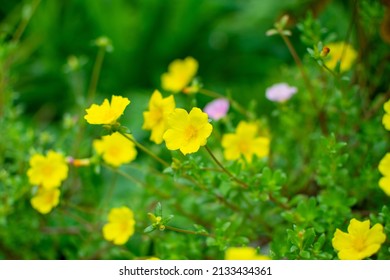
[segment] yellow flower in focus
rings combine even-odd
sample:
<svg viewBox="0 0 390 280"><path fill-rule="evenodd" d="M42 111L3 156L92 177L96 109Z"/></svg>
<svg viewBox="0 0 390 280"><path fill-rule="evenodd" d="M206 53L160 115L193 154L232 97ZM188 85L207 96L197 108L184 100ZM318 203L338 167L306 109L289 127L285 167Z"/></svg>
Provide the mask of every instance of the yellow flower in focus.
<svg viewBox="0 0 390 280"><path fill-rule="evenodd" d="M379 186L386 194L386 195L390 196L390 153L387 153L384 157L379 163L378 170L379 168L379 172L384 176L379 180Z"/></svg>
<svg viewBox="0 0 390 280"><path fill-rule="evenodd" d="M91 104L90 108L86 109L87 114L83 118L90 124L114 124L117 120L123 113L126 107L130 104L130 99L119 96L114 95L111 99L111 104L106 98L101 105Z"/></svg>
<svg viewBox="0 0 390 280"><path fill-rule="evenodd" d="M169 150L179 150L185 155L191 153L197 152L201 146L203 146L207 143L207 139L211 134L213 127L208 121L208 115L200 110L202 109L194 107L189 114L183 109L175 109L174 112L169 115L168 120L168 130L164 133L163 137Z"/></svg>
<svg viewBox="0 0 390 280"><path fill-rule="evenodd" d="M374 225L370 230L370 221L368 220L361 222L355 219L352 219L348 227L348 233L343 232L337 228L332 240L332 244L335 250L337 250L339 259L344 260L360 260L369 257L378 252L380 248L382 243L384 243L386 236L383 231L383 226L379 224Z"/></svg>
<svg viewBox="0 0 390 280"><path fill-rule="evenodd" d="M385 114L384 114L382 119L382 123L384 126L386 130L390 130L390 100L388 101L384 104L384 106Z"/></svg>
<svg viewBox="0 0 390 280"><path fill-rule="evenodd" d="M177 59L170 63L168 67L168 72L161 75L162 89L169 91L176 92L182 91L192 80L196 74L198 69L198 63L193 57L188 57L183 60Z"/></svg>
<svg viewBox="0 0 390 280"><path fill-rule="evenodd" d="M269 260L271 259L267 256L262 255L258 255L255 249L250 247L231 247L226 250L225 255L225 260Z"/></svg>
<svg viewBox="0 0 390 280"><path fill-rule="evenodd" d="M38 191L31 199L31 204L33 208L42 214L46 214L50 212L53 208L59 204L60 191L57 188L53 189L46 189L42 187L38 187Z"/></svg>
<svg viewBox="0 0 390 280"><path fill-rule="evenodd" d="M46 189L49 189L58 187L61 185L62 181L66 179L68 175L68 168L65 157L60 154L50 150L46 156L39 154L35 154L31 157L29 162L30 166L27 172L28 177L31 184L41 186Z"/></svg>
<svg viewBox="0 0 390 280"><path fill-rule="evenodd" d="M238 125L235 133L230 133L223 135L222 140L222 146L224 149L224 156L226 160L236 160L243 156L248 163L251 163L254 155L255 155L261 158L268 156L270 147L270 139L266 137L262 137L258 136L258 124L242 121Z"/></svg>
<svg viewBox="0 0 390 280"><path fill-rule="evenodd" d="M114 132L112 135L103 136L101 140L93 140L93 146L97 153L102 156L103 160L107 163L115 167L119 167L120 165L128 163L134 160L137 155L137 151L134 143L122 135L118 132ZM131 137L130 135L127 136Z"/></svg>
<svg viewBox="0 0 390 280"><path fill-rule="evenodd" d="M344 72L349 70L351 68L357 57L357 53L355 49L350 45L346 43L342 42L338 42L334 43L331 43L326 46L330 49L330 51L324 60L325 63L327 67L333 70L334 70L338 62L340 61L340 72Z"/></svg>
<svg viewBox="0 0 390 280"><path fill-rule="evenodd" d="M108 223L104 225L103 230L103 235L106 240L112 242L117 245L122 245L126 243L130 237L134 234L134 230L135 222L132 210L126 207L121 207L117 208L112 208L108 216Z"/></svg>
<svg viewBox="0 0 390 280"><path fill-rule="evenodd" d="M144 119L144 123L142 128L146 130L151 130L150 140L157 144L161 144L163 140L163 135L167 128L167 118L170 113L172 113L175 108L175 101L172 95L164 99L161 94L158 90L155 90L149 102L149 111L144 112L143 115Z"/></svg>

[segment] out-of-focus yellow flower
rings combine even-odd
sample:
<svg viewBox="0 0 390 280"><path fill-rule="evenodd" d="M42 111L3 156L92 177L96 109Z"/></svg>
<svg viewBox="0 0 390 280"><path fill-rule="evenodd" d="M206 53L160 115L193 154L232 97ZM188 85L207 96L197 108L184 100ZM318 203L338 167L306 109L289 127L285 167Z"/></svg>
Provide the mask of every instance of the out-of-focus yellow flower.
<svg viewBox="0 0 390 280"><path fill-rule="evenodd" d="M269 256L259 255L257 254L256 249L249 247L231 247L226 250L225 255L225 260L270 260Z"/></svg>
<svg viewBox="0 0 390 280"><path fill-rule="evenodd" d="M388 101L384 104L384 106L385 114L384 114L382 119L382 123L384 126L386 130L390 130L390 100Z"/></svg>
<svg viewBox="0 0 390 280"><path fill-rule="evenodd" d="M378 169L379 171L383 176L379 181L379 186L386 194L386 195L390 196L390 153L387 153L379 163Z"/></svg>
<svg viewBox="0 0 390 280"><path fill-rule="evenodd" d="M342 42L337 42L335 43L331 43L327 45L330 51L324 60L325 63L327 67L333 70L334 70L338 62L340 61L340 72L344 72L349 70L351 68L357 57L357 53L355 49L350 45L346 43Z"/></svg>
<svg viewBox="0 0 390 280"><path fill-rule="evenodd" d="M222 140L222 146L224 149L224 156L226 160L235 160L240 159L242 155L248 163L251 163L254 155L255 155L261 158L268 156L269 153L270 139L266 137L262 137L258 136L258 124L242 121L238 125L235 133L230 133L223 135Z"/></svg>
<svg viewBox="0 0 390 280"><path fill-rule="evenodd" d="M132 210L127 207L122 207L116 208L112 208L108 216L108 223L104 225L103 230L103 235L106 240L112 242L117 245L121 245L125 244L128 240L134 233L134 229L135 223L134 216Z"/></svg>
<svg viewBox="0 0 390 280"><path fill-rule="evenodd" d="M191 153L197 152L201 146L203 146L207 143L207 139L211 134L213 127L208 121L208 115L200 110L202 109L194 107L189 114L183 109L175 109L174 112L169 115L168 120L168 130L164 133L163 137L169 150L179 150L185 155Z"/></svg>
<svg viewBox="0 0 390 280"><path fill-rule="evenodd" d="M49 189L58 187L61 185L62 181L66 179L68 175L68 168L65 157L62 154L49 150L46 156L39 154L35 154L31 157L29 162L30 166L27 172L28 177L31 184L41 186L46 189Z"/></svg>
<svg viewBox="0 0 390 280"><path fill-rule="evenodd" d="M87 114L83 118L90 124L105 124L107 125L114 124L117 120L123 113L126 107L130 104L130 99L123 97L114 95L111 99L111 104L106 98L101 105L91 104L90 108L86 109Z"/></svg>
<svg viewBox="0 0 390 280"><path fill-rule="evenodd" d="M193 57L188 57L183 60L177 59L170 63L168 67L168 72L161 75L161 80L163 89L168 91L177 92L181 91L189 84L196 74L198 69L198 63Z"/></svg>
<svg viewBox="0 0 390 280"><path fill-rule="evenodd" d="M48 213L55 207L59 204L60 190L56 188L54 189L46 189L42 187L39 187L37 192L31 199L31 204L33 208L42 214L46 214Z"/></svg>
<svg viewBox="0 0 390 280"><path fill-rule="evenodd" d="M158 90L155 90L149 102L149 111L144 112L143 115L144 119L144 123L142 128L146 130L151 130L150 140L157 144L161 144L163 140L163 135L167 128L167 118L171 112L172 113L175 108L175 101L172 95L164 99L161 94Z"/></svg>
<svg viewBox="0 0 390 280"><path fill-rule="evenodd" d="M370 221L368 220L361 222L355 219L352 219L348 227L348 233L343 232L337 228L332 240L332 244L335 250L337 250L339 259L344 260L360 260L369 257L378 252L380 248L382 243L384 243L386 236L383 231L383 226L379 224L374 225L370 230Z"/></svg>
<svg viewBox="0 0 390 280"><path fill-rule="evenodd" d="M103 136L101 140L93 140L93 146L97 153L102 156L103 160L107 163L115 167L117 167L123 164L129 163L135 159L137 155L137 151L134 143L122 135L118 132L114 132L112 135ZM127 136L131 137L130 135Z"/></svg>

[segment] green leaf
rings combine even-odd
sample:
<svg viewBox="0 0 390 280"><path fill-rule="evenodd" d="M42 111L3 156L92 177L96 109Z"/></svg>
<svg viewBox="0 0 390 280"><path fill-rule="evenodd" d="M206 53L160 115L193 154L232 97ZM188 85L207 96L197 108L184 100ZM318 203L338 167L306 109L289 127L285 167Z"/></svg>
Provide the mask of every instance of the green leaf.
<svg viewBox="0 0 390 280"><path fill-rule="evenodd" d="M299 254L302 258L306 259L310 259L311 257L311 255L309 251L304 251L304 250L299 253Z"/></svg>
<svg viewBox="0 0 390 280"><path fill-rule="evenodd" d="M144 233L149 233L154 231L155 230L157 229L152 225L149 226L144 229Z"/></svg>
<svg viewBox="0 0 390 280"><path fill-rule="evenodd" d="M307 48L307 52L314 58L316 58L315 53L316 52L312 49L311 48Z"/></svg>
<svg viewBox="0 0 390 280"><path fill-rule="evenodd" d="M320 251L324 244L326 239L325 236L324 232L323 234L320 235L320 236L314 244L313 247L314 251Z"/></svg>
<svg viewBox="0 0 390 280"><path fill-rule="evenodd" d="M161 223L165 225L166 224L171 221L174 217L174 215L170 215L167 217L162 218Z"/></svg>
<svg viewBox="0 0 390 280"><path fill-rule="evenodd" d="M221 228L222 231L225 232L226 232L231 225L231 222L227 222L223 224Z"/></svg>

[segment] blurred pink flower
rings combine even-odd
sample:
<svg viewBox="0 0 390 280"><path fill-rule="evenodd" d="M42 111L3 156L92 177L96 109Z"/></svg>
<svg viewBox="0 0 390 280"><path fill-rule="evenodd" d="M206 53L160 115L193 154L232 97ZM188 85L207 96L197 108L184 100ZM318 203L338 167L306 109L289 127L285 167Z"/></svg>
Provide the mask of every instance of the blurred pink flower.
<svg viewBox="0 0 390 280"><path fill-rule="evenodd" d="M203 111L208 114L209 117L214 120L218 120L226 116L227 112L229 109L229 103L228 99L222 98L218 98L220 99L215 99L215 100L211 102L206 105Z"/></svg>
<svg viewBox="0 0 390 280"><path fill-rule="evenodd" d="M287 101L289 99L297 92L297 88L289 86L287 83L278 83L266 89L266 96L270 101L283 102Z"/></svg>

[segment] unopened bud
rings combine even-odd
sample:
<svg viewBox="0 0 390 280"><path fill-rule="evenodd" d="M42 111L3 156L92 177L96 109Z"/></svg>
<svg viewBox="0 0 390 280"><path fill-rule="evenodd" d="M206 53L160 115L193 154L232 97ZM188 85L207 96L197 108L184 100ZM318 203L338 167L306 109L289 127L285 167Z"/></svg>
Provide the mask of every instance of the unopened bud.
<svg viewBox="0 0 390 280"><path fill-rule="evenodd" d="M325 48L324 46L320 54L321 57L325 57L329 54L330 50L330 48L325 46Z"/></svg>

